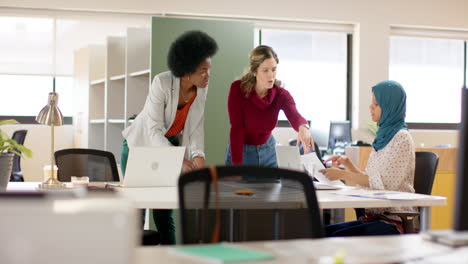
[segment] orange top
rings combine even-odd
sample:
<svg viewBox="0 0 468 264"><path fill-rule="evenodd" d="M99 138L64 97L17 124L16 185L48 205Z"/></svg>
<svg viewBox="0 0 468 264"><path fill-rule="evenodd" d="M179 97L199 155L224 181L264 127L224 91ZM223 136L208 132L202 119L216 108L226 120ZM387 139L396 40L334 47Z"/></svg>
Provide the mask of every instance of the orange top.
<svg viewBox="0 0 468 264"><path fill-rule="evenodd" d="M195 91L195 95L191 98L189 102L181 108L177 110L174 121L172 125L165 135L166 137L170 137L174 136L178 134L184 129L185 123L190 107L197 95L196 89Z"/></svg>

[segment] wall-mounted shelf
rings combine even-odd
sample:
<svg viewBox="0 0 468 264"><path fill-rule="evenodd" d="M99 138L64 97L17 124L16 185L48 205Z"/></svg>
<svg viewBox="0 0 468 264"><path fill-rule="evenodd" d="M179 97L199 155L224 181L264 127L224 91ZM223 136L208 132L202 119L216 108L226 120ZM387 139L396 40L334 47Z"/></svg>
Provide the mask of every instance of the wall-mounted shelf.
<svg viewBox="0 0 468 264"><path fill-rule="evenodd" d="M109 119L108 122L110 123L119 124L123 124L125 123L125 119Z"/></svg>
<svg viewBox="0 0 468 264"><path fill-rule="evenodd" d="M91 124L103 124L105 123L105 119L93 119L88 122Z"/></svg>
<svg viewBox="0 0 468 264"><path fill-rule="evenodd" d="M123 75L118 75L110 77L109 79L113 81L120 80L125 80L125 74L121 74Z"/></svg>
<svg viewBox="0 0 468 264"><path fill-rule="evenodd" d="M102 79L98 79L90 82L90 85L94 85L103 84L105 83L105 79L103 77Z"/></svg>
<svg viewBox="0 0 468 264"><path fill-rule="evenodd" d="M150 74L150 69L146 69L146 70L139 71L130 73L129 74L130 77L133 77L146 76Z"/></svg>

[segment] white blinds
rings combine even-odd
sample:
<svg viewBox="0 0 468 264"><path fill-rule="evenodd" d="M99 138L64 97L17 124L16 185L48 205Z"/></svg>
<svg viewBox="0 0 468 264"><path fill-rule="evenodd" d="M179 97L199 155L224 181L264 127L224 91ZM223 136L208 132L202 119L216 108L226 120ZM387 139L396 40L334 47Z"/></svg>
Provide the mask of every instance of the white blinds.
<svg viewBox="0 0 468 264"><path fill-rule="evenodd" d="M37 13L29 12L23 14L7 12L0 16L0 74L33 75L53 75L53 45L54 19L56 19L56 76L71 76L73 72L73 52L77 49L92 44L104 44L107 36L124 36L127 27L147 27L150 23L150 16L134 15L124 15L94 14L75 12L51 12L42 11Z"/></svg>
<svg viewBox="0 0 468 264"><path fill-rule="evenodd" d="M1 38L0 45L0 73L19 74L45 75L52 73L52 53L53 29L53 20L50 18L37 18L15 17L0 17L0 34Z"/></svg>

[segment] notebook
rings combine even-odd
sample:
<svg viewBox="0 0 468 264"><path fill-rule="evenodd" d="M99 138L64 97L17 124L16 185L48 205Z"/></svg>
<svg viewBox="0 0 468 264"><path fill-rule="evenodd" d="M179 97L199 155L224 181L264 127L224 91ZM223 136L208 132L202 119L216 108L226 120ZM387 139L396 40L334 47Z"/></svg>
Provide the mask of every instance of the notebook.
<svg viewBox="0 0 468 264"><path fill-rule="evenodd" d="M129 152L126 170L122 186L120 187L173 187L177 186L179 177L182 169L183 160L185 152L185 147L176 147L132 147Z"/></svg>
<svg viewBox="0 0 468 264"><path fill-rule="evenodd" d="M258 251L256 250L243 248L221 243L215 244L197 245L191 246L175 247L173 253L180 253L196 257L200 257L205 259L210 260L218 261L222 263L229 262L252 261L261 260L269 260L274 258L272 254L270 253Z"/></svg>

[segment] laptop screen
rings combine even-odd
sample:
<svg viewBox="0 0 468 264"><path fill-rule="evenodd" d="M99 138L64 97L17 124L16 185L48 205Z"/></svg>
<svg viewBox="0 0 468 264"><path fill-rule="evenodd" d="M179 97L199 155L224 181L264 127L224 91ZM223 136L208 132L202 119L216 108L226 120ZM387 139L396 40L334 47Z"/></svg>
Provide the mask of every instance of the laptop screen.
<svg viewBox="0 0 468 264"><path fill-rule="evenodd" d="M185 147L176 147L134 147L129 150L129 154L126 172L123 183L123 187L162 187L164 186L173 187L177 186L178 180L182 169L182 165L185 152Z"/></svg>

